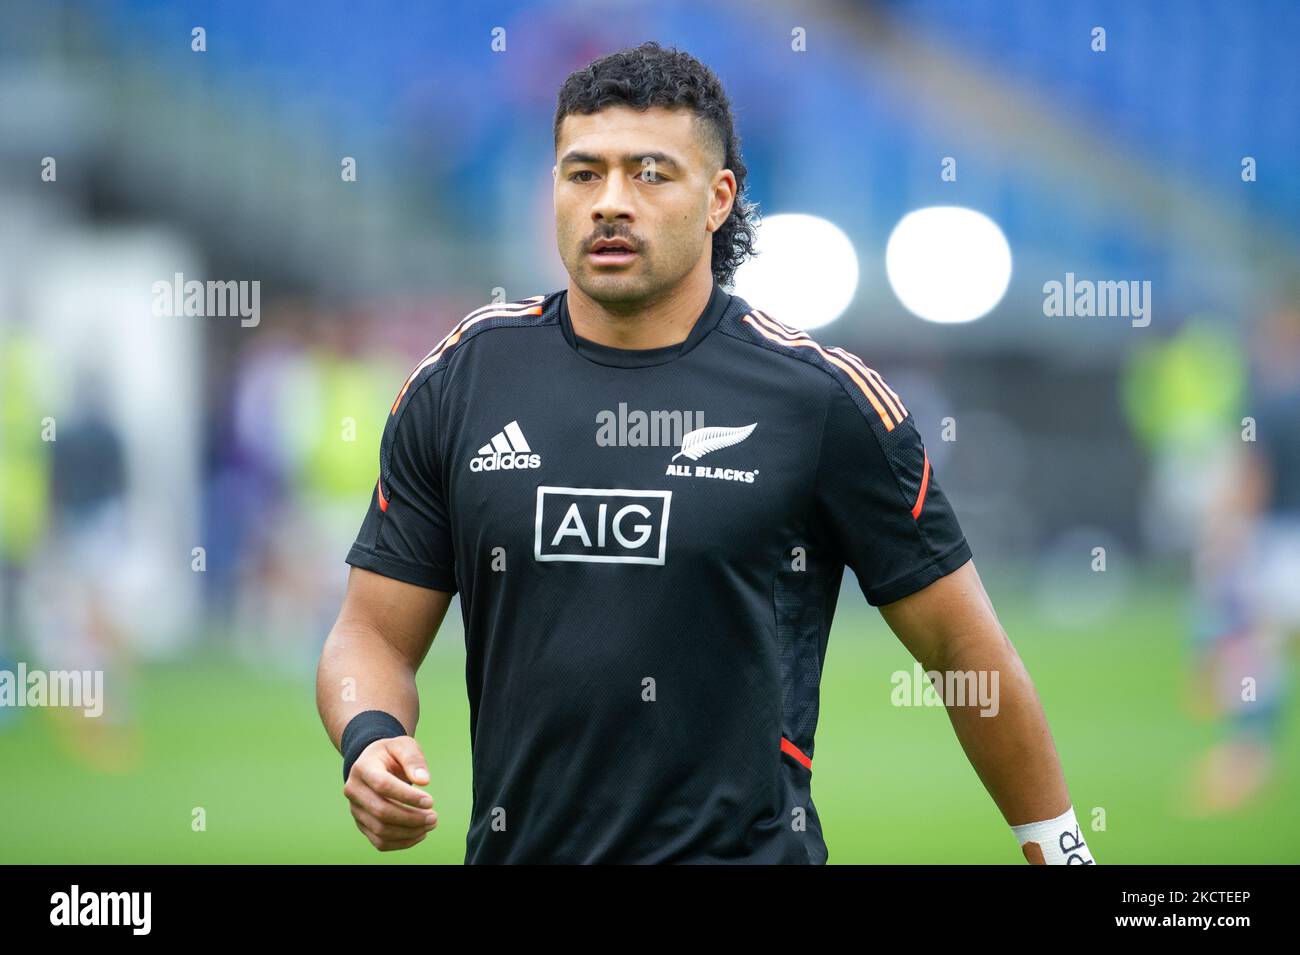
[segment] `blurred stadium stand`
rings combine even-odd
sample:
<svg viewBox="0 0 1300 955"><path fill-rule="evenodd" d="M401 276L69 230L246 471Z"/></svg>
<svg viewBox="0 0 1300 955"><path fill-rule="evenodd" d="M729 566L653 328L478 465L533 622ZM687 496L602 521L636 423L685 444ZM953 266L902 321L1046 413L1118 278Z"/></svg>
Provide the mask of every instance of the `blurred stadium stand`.
<svg viewBox="0 0 1300 955"><path fill-rule="evenodd" d="M1275 286L1300 262L1300 177L1281 172L1300 152L1299 4L1099 0L1063 5L1024 0L879 0L873 3L597 5L549 3L222 3L94 0L3 6L0 28L0 334L37 340L46 352L50 414L70 412L71 380L88 360L111 358L110 406L130 453L130 494L175 508L170 532L142 523L153 560L188 568L189 540L224 541L235 566L260 567L255 527L235 534L228 503L268 497L296 507L311 499L302 461L274 461L238 416L260 361L306 361L324 381L331 356L374 371L408 367L459 318L501 289L515 299L564 285L550 220L551 123L555 92L566 73L603 53L651 37L691 50L724 78L737 113L755 199L764 213L800 211L833 219L857 247L862 279L850 311L819 336L861 354L905 392L978 554L1008 567L1029 563L1077 526L1099 527L1132 550L1158 552L1139 514L1152 462L1126 418L1121 381L1137 343L1168 339L1194 315L1243 336ZM883 245L904 213L928 205L968 205L998 222L1015 256L1008 294L986 319L954 327L919 322L898 303L884 271ZM229 319L150 321L138 312L150 284L175 274L262 282L264 320L256 330ZM1154 324L1044 317L1042 284L1065 275L1153 282ZM343 552L363 509L374 446L365 436L349 446L351 482L335 486L322 541L325 607L344 577ZM945 448L938 435L945 416L960 420L960 441ZM806 27L813 56L789 52L792 27ZM39 179L44 156L58 159L58 186ZM1257 157L1259 181L1241 182L1242 156ZM957 182L939 180L943 156L959 159ZM340 160L357 159L358 182L340 182ZM505 28L510 55L491 52L493 28ZM1094 25L1107 27L1106 53L1088 47ZM205 28L207 52L191 52L190 30ZM202 581L211 592L235 586L216 572ZM327 413L318 409L281 408L285 420ZM135 294L103 308L130 281Z"/></svg>

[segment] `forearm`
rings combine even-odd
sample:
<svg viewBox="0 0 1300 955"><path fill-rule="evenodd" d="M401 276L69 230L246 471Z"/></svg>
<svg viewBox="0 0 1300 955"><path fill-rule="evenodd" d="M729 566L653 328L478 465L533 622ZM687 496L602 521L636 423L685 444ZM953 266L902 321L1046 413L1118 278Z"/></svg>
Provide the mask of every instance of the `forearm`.
<svg viewBox="0 0 1300 955"><path fill-rule="evenodd" d="M971 560L918 592L881 608L883 617L916 660L928 671L944 677L937 690L957 689L965 696L942 694L953 728L972 766L1017 837L1027 860L1041 864L1075 864L1093 862L1080 836L1065 780L1043 709L1027 671L1001 625Z"/></svg>
<svg viewBox="0 0 1300 955"><path fill-rule="evenodd" d="M941 671L985 673L988 686L996 689L993 707L967 701L967 705L946 707L955 732L971 764L1010 826L1054 818L1069 809L1071 802L1058 755L1040 701L1023 662L1003 633L996 639L983 639L955 649L931 668Z"/></svg>
<svg viewBox="0 0 1300 955"><path fill-rule="evenodd" d="M322 652L317 675L317 705L323 723L332 742L339 749L343 731L353 716L368 710L382 710L396 717L409 732L414 732L419 717L419 705L414 666L378 633L356 625L339 621L330 632Z"/></svg>

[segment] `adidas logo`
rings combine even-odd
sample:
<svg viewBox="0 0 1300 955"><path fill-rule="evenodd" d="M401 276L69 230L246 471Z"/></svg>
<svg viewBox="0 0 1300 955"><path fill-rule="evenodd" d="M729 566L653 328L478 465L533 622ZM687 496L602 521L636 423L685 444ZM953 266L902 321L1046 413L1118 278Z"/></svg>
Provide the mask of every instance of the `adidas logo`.
<svg viewBox="0 0 1300 955"><path fill-rule="evenodd" d="M516 420L512 420L486 444L478 449L477 455L470 460L470 470L474 472L519 469L531 469L540 468L541 462L540 455L533 452L526 440Z"/></svg>

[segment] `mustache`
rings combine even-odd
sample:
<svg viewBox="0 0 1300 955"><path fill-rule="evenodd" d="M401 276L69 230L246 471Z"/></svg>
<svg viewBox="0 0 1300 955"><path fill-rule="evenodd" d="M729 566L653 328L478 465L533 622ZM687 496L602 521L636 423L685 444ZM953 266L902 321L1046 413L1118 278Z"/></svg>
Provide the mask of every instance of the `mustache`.
<svg viewBox="0 0 1300 955"><path fill-rule="evenodd" d="M642 244L638 239L628 232L620 231L614 231L610 232L604 232L595 234L585 241L584 248L590 249L597 241L619 239L625 241L630 245L633 251L640 251Z"/></svg>

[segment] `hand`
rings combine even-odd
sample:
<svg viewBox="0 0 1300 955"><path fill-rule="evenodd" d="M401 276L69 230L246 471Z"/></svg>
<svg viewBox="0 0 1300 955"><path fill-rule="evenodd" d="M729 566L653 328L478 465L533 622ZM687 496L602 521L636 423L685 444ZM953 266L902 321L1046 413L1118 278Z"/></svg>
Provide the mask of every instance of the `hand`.
<svg viewBox="0 0 1300 955"><path fill-rule="evenodd" d="M429 770L418 743L410 736L378 739L367 747L353 765L343 791L349 801L356 825L378 850L387 851L408 848L422 841L437 824L432 797L415 786L429 785Z"/></svg>

